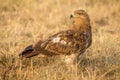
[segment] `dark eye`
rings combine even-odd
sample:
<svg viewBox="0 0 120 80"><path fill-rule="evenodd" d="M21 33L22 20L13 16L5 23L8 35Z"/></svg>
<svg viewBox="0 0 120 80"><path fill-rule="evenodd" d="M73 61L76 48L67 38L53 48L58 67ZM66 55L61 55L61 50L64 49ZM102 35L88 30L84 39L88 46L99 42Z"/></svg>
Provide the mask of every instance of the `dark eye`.
<svg viewBox="0 0 120 80"><path fill-rule="evenodd" d="M73 18L73 15L71 13L70 18Z"/></svg>

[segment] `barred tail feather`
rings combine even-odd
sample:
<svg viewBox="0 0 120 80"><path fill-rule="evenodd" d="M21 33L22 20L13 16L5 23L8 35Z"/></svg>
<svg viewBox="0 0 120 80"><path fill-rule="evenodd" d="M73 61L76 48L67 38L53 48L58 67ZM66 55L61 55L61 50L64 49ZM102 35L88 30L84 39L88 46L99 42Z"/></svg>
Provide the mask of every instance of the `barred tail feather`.
<svg viewBox="0 0 120 80"><path fill-rule="evenodd" d="M41 54L47 56L49 56L58 55L58 54L51 52L47 50L45 50L45 48L40 46L42 43L41 39L40 41L39 41L35 44L33 45L35 46L31 45L30 45L24 49L20 55L19 54L20 59L24 58L28 58Z"/></svg>

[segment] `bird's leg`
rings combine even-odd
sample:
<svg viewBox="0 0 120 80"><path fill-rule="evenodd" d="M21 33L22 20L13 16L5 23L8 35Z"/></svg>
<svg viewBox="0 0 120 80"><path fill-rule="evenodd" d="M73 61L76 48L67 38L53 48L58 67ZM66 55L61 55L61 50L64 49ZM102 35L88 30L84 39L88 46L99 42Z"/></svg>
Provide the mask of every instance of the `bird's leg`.
<svg viewBox="0 0 120 80"><path fill-rule="evenodd" d="M83 58L83 54L85 51L84 49L82 52L77 55L77 63L79 64Z"/></svg>
<svg viewBox="0 0 120 80"><path fill-rule="evenodd" d="M76 54L72 54L70 55L66 55L65 58L65 63L70 65L74 65L77 61L77 59L75 58L77 58Z"/></svg>
<svg viewBox="0 0 120 80"><path fill-rule="evenodd" d="M76 55L74 54L70 54L72 55L66 55L64 59L64 60L67 65L68 66L72 68L72 69L75 68L76 62L77 62Z"/></svg>
<svg viewBox="0 0 120 80"><path fill-rule="evenodd" d="M76 76L77 78L77 54L75 54L77 53L65 56L65 62L67 65L67 66L72 73L74 77Z"/></svg>

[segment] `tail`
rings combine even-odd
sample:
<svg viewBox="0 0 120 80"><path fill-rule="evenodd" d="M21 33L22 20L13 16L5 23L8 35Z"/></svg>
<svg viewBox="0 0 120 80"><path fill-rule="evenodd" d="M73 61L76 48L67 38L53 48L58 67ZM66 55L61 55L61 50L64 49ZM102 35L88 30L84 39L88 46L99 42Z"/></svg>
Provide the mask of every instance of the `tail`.
<svg viewBox="0 0 120 80"><path fill-rule="evenodd" d="M44 47L39 46L43 43L40 39L36 44L35 43L33 47L33 45L30 45L24 49L22 53L19 55L20 59L25 58L23 57L28 58L29 58L40 54L48 56L59 55L57 54L56 54L47 50L44 49Z"/></svg>
<svg viewBox="0 0 120 80"><path fill-rule="evenodd" d="M29 45L29 46L25 48L21 54L18 56L21 58L26 57L24 58L28 58L38 55L38 53L35 53L33 47L33 45Z"/></svg>

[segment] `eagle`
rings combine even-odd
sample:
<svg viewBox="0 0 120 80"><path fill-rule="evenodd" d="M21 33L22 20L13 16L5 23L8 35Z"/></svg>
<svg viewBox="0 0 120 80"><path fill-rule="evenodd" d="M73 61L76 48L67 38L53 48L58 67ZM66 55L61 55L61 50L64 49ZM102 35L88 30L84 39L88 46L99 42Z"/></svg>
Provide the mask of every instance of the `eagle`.
<svg viewBox="0 0 120 80"><path fill-rule="evenodd" d="M41 55L47 57L49 57L59 55L64 56L64 59L66 63L74 63L79 57L81 55L85 52L87 48L89 48L92 42L92 36L90 20L88 14L84 11L86 10L75 10L70 16L70 20L72 21L71 24L71 28L67 30L63 31L61 31L51 36L45 40L39 40L35 43L26 47L20 54L19 57L22 58L30 58L34 56Z"/></svg>

